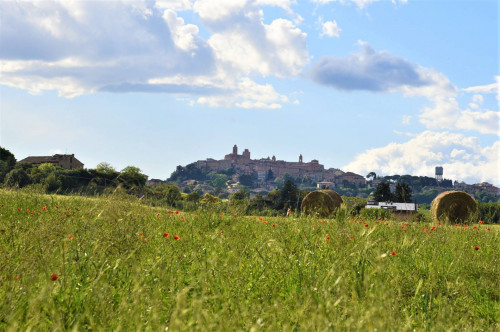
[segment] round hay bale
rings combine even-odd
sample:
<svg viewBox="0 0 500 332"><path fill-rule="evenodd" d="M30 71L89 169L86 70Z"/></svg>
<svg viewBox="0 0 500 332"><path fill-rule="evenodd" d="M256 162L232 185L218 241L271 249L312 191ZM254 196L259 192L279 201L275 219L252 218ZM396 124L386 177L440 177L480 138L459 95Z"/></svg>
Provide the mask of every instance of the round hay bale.
<svg viewBox="0 0 500 332"><path fill-rule="evenodd" d="M340 195L336 192L328 189L329 190L319 190L322 192L326 193L333 199L334 203L335 209L339 208L343 202L343 201Z"/></svg>
<svg viewBox="0 0 500 332"><path fill-rule="evenodd" d="M450 223L461 223L471 219L475 219L477 216L478 207L476 201L467 193L460 191L447 191L440 194L432 201L431 208L431 215L434 221L438 221Z"/></svg>
<svg viewBox="0 0 500 332"><path fill-rule="evenodd" d="M301 206L301 211L306 215L315 215L321 217L326 217L332 214L335 209L335 204L333 198L329 194L322 191L315 191L309 193L303 200Z"/></svg>

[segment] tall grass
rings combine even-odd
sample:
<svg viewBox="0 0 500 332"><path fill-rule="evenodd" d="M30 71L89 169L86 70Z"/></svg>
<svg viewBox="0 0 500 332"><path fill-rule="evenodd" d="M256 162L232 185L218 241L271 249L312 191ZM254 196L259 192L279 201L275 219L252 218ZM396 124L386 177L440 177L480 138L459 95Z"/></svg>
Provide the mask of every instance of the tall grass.
<svg viewBox="0 0 500 332"><path fill-rule="evenodd" d="M123 195L95 198L53 196L34 193L0 191L0 274L0 330L171 330L376 330L498 330L500 305L500 246L498 226L487 226L473 221L466 227L379 219L368 215L351 218L348 213L339 213L335 219L268 217L248 217L210 212L186 213L145 206Z"/></svg>

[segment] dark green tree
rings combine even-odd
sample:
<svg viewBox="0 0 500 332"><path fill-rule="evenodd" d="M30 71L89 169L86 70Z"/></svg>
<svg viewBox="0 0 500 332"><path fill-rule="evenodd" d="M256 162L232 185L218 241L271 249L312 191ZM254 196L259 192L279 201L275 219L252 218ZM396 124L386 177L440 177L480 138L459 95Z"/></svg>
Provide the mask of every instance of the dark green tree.
<svg viewBox="0 0 500 332"><path fill-rule="evenodd" d="M182 196L178 187L174 185L172 185L168 187L166 194L166 200L167 204L171 206L175 206L178 201L180 201Z"/></svg>
<svg viewBox="0 0 500 332"><path fill-rule="evenodd" d="M240 201L250 197L250 192L247 190L240 189L240 190L231 195L231 200L238 201Z"/></svg>
<svg viewBox="0 0 500 332"><path fill-rule="evenodd" d="M16 164L16 160L13 154L8 150L2 147L0 147L0 183L4 181L6 175L14 168Z"/></svg>
<svg viewBox="0 0 500 332"><path fill-rule="evenodd" d="M366 177L367 178L371 178L373 180L377 179L376 178L376 174L375 172L371 172L367 174Z"/></svg>
<svg viewBox="0 0 500 332"><path fill-rule="evenodd" d="M196 202L196 203L200 201L201 197L202 197L199 192L195 191L193 191L187 195L186 200L186 201L191 202Z"/></svg>
<svg viewBox="0 0 500 332"><path fill-rule="evenodd" d="M137 186L141 187L144 186L147 180L147 177L141 173L141 171L138 167L132 166L126 166L121 172L117 179L120 183L124 184L127 187Z"/></svg>
<svg viewBox="0 0 500 332"><path fill-rule="evenodd" d="M249 187L253 186L253 179L252 175L244 174L240 174L238 178L240 184L245 186Z"/></svg>
<svg viewBox="0 0 500 332"><path fill-rule="evenodd" d="M275 180L274 179L274 175L272 171L272 169L269 169L266 176L266 182L269 181Z"/></svg>
<svg viewBox="0 0 500 332"><path fill-rule="evenodd" d="M21 188L29 184L30 184L31 180L28 174L22 169L13 169L6 175L4 184L9 187L17 187Z"/></svg>
<svg viewBox="0 0 500 332"><path fill-rule="evenodd" d="M407 183L403 182L398 182L396 185L394 199L396 202L403 203L407 203L411 202L412 192L412 190Z"/></svg>
<svg viewBox="0 0 500 332"><path fill-rule="evenodd" d="M296 184L291 180L286 180L279 194L279 199L276 206L276 210L282 210L290 208L294 209L296 207L298 198L298 190Z"/></svg>
<svg viewBox="0 0 500 332"><path fill-rule="evenodd" d="M393 196L390 190L390 185L388 182L382 181L384 182L379 183L375 191L374 197L376 201L380 202L385 201L391 201L393 200Z"/></svg>

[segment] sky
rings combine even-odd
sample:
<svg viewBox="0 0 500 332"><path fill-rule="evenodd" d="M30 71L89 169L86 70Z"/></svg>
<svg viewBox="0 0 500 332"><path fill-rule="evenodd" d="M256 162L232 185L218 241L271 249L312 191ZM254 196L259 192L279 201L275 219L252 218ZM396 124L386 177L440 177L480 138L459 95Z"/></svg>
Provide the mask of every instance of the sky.
<svg viewBox="0 0 500 332"><path fill-rule="evenodd" d="M496 0L431 1L421 0L273 0L19 1L2 0L0 6L0 145L12 151L17 159L60 153L72 154L89 168L106 161L119 170L129 165L138 167L151 178L167 179L177 166L208 158L221 159L237 144L240 152L249 148L253 160L275 155L278 160L295 161L302 154L305 162L316 159L327 168L336 168L361 174L434 176L434 166L443 166L445 178L470 183L489 182L500 187L499 96L499 8Z"/></svg>

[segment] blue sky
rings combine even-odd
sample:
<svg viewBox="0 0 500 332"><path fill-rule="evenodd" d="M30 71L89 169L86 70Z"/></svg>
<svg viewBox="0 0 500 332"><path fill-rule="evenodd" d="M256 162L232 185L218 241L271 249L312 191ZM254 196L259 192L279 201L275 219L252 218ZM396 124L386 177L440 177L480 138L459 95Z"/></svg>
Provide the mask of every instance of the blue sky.
<svg viewBox="0 0 500 332"><path fill-rule="evenodd" d="M1 123L0 144L13 152L18 159L33 155L72 153L90 169L105 160L119 170L132 164L153 178L167 179L176 166L207 158L222 159L236 143L241 151L247 147L255 159L275 155L278 159L295 161L302 153L306 162L316 158L327 168L333 167L365 175L372 171L380 175L407 174L433 176L434 166L443 165L445 178L472 183L486 181L500 186L499 153L498 1L337 0L169 0L147 1L77 1L0 2Z"/></svg>

